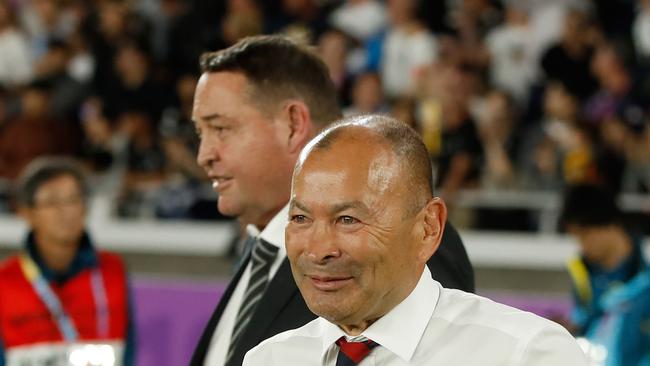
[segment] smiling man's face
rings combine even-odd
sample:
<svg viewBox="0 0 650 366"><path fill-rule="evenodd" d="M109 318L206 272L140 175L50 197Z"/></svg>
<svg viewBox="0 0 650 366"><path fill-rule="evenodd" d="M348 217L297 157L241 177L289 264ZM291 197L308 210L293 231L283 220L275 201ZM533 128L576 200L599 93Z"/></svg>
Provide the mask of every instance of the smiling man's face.
<svg viewBox="0 0 650 366"><path fill-rule="evenodd" d="M384 315L408 295L419 279L424 265L432 252L430 246L423 242L424 233L422 229L423 211L415 212L408 207L412 193L403 181L404 169L389 145L368 132L362 132L358 138L340 137L330 147L311 152L304 162L297 169L294 177L288 225L286 231L286 246L294 277L303 296L311 311L340 326L350 334L360 332L375 320Z"/></svg>

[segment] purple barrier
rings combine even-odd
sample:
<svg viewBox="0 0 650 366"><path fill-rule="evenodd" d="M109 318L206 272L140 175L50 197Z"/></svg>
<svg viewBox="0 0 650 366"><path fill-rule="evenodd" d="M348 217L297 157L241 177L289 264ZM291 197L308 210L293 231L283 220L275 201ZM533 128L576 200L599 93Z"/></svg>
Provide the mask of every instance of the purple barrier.
<svg viewBox="0 0 650 366"><path fill-rule="evenodd" d="M200 282L188 280L139 279L133 281L135 315L137 338L136 366L187 366L203 329L225 289L226 282ZM524 295L496 292L489 292L480 294L496 301L546 317L564 316L568 314L571 306L569 296L554 296Z"/></svg>
<svg viewBox="0 0 650 366"><path fill-rule="evenodd" d="M490 292L480 293L480 295L501 303L523 310L528 311L546 318L568 318L572 307L571 299L569 295L544 295L532 295L528 294L524 295L505 292L489 291Z"/></svg>
<svg viewBox="0 0 650 366"><path fill-rule="evenodd" d="M211 283L192 281L153 279L135 279L132 284L133 288L136 334L136 366L187 366L204 327L225 289L225 283Z"/></svg>

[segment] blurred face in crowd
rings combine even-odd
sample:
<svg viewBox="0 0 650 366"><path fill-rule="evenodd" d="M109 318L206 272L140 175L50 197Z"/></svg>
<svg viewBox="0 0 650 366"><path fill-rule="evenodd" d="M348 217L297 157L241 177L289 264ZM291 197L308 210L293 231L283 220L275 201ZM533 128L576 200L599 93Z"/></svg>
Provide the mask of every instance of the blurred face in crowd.
<svg viewBox="0 0 650 366"><path fill-rule="evenodd" d="M318 47L319 53L329 69L331 74L332 72L344 70L345 65L347 42L346 38L342 33L335 31L330 31L325 33L319 38ZM338 77L338 74L333 76Z"/></svg>
<svg viewBox="0 0 650 366"><path fill-rule="evenodd" d="M294 176L288 224L286 230L286 246L294 278L311 311L342 327L349 334L358 334L408 296L418 281L427 260L437 248L446 215L445 205L438 199L429 200L425 207L414 209L409 198L414 189L404 182L404 166L387 143L372 133L362 131L354 137L341 136L329 147L312 151L305 159L302 155Z"/></svg>
<svg viewBox="0 0 650 366"><path fill-rule="evenodd" d="M547 116L559 119L568 122L572 122L575 118L578 112L578 105L577 98L571 94L559 83L551 83L548 87L545 93L544 102L544 110Z"/></svg>
<svg viewBox="0 0 650 366"><path fill-rule="evenodd" d="M182 105L189 104L190 106L193 100L195 90L197 83L197 77L191 74L187 74L180 77L176 85L176 92Z"/></svg>
<svg viewBox="0 0 650 366"><path fill-rule="evenodd" d="M586 226L574 224L567 225L567 232L575 237L578 241L582 255L584 255L586 259L592 263L606 263L610 255L612 246L612 238L610 234L616 228L612 225L596 226Z"/></svg>
<svg viewBox="0 0 650 366"><path fill-rule="evenodd" d="M261 228L286 204L289 196L292 170L300 149L305 142L295 142L297 134L283 106L278 106L278 111L268 111L260 106L259 101L252 102L252 87L244 75L236 72L214 72L202 74L196 89L193 112L193 119L200 138L200 145L197 160L212 181L214 189L218 194L218 210L225 215L239 217L243 222L252 223Z"/></svg>
<svg viewBox="0 0 650 366"><path fill-rule="evenodd" d="M573 10L575 11L571 11L566 15L564 27L564 39L568 42L577 43L583 41L585 37L584 38L585 30L589 25L585 16L585 15L578 11Z"/></svg>
<svg viewBox="0 0 650 366"><path fill-rule="evenodd" d="M99 13L100 29L104 36L111 38L119 35L124 32L128 12L126 6L120 2L112 1L106 1L101 3Z"/></svg>
<svg viewBox="0 0 650 366"><path fill-rule="evenodd" d="M33 207L21 207L20 211L35 233L38 245L47 246L46 252L64 251L77 246L82 235L84 227L85 215L84 195L78 182L72 175L64 174L55 177L41 184L35 193Z"/></svg>
<svg viewBox="0 0 650 366"><path fill-rule="evenodd" d="M36 0L34 3L36 12L42 21L46 24L50 25L54 24L57 20L59 10L57 1L45 0Z"/></svg>
<svg viewBox="0 0 650 366"><path fill-rule="evenodd" d="M383 96L380 78L376 73L367 73L366 74L362 74L355 80L353 91L353 99L355 107L361 111L367 113L375 112L381 105Z"/></svg>
<svg viewBox="0 0 650 366"><path fill-rule="evenodd" d="M415 0L387 0L387 7L388 15L390 20L393 25L402 25L407 22L413 19L416 5Z"/></svg>
<svg viewBox="0 0 650 366"><path fill-rule="evenodd" d="M35 88L29 88L23 94L21 100L22 108L22 112L25 117L29 119L33 119L44 118L49 113L49 92Z"/></svg>

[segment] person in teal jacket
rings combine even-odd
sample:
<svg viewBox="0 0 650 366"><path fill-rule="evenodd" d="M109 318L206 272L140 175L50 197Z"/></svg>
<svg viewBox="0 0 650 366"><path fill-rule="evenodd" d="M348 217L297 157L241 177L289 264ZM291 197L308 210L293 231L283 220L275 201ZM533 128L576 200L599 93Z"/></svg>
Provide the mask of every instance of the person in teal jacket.
<svg viewBox="0 0 650 366"><path fill-rule="evenodd" d="M650 269L642 254L641 240L628 232L622 221L622 214L616 203L615 197L603 188L595 185L578 185L569 188L565 197L561 220L567 232L577 239L580 247L580 256L570 261L568 267L573 286L574 308L570 318L577 336L582 337L585 350L595 364L606 366L650 366Z"/></svg>

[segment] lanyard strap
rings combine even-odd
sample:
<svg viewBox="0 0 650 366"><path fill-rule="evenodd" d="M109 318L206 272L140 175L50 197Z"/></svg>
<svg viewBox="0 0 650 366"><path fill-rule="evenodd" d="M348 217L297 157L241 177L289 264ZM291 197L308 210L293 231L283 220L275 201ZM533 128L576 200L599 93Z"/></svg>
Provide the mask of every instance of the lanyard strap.
<svg viewBox="0 0 650 366"><path fill-rule="evenodd" d="M79 338L79 334L71 318L65 311L59 299L50 286L38 267L28 255L24 254L19 257L21 267L27 279L31 282L32 286L36 293L46 306L53 318L60 332L63 336L65 341L70 342L76 342ZM94 268L91 274L91 285L96 309L98 337L108 337L108 310L107 301L103 277L99 268Z"/></svg>
<svg viewBox="0 0 650 366"><path fill-rule="evenodd" d="M108 338L109 322L109 314L106 293L102 273L98 268L94 268L91 274L91 282L94 300L95 300L97 328L98 336L101 338Z"/></svg>

